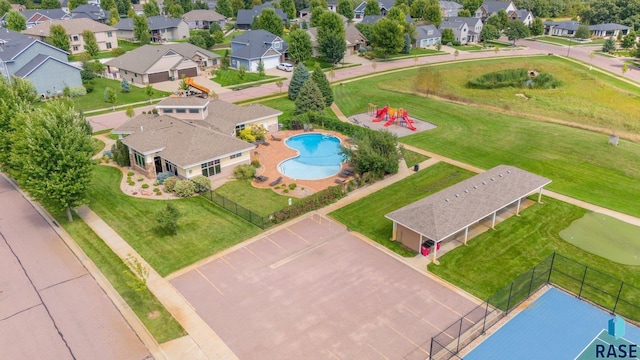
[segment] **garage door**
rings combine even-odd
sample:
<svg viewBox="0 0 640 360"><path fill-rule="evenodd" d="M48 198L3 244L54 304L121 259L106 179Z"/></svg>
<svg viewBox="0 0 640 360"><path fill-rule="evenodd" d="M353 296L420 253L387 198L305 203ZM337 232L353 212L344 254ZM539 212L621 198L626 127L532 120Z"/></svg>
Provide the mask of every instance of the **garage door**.
<svg viewBox="0 0 640 360"><path fill-rule="evenodd" d="M195 77L198 75L197 72L197 68L193 67L195 68L193 68L178 70L178 77L181 79L184 74L187 77Z"/></svg>
<svg viewBox="0 0 640 360"><path fill-rule="evenodd" d="M275 68L280 62L280 57L278 56L279 57L275 57L264 59L264 68L267 69Z"/></svg>
<svg viewBox="0 0 640 360"><path fill-rule="evenodd" d="M148 74L149 82L150 83L155 83L169 80L169 73L167 72L162 72L158 73Z"/></svg>

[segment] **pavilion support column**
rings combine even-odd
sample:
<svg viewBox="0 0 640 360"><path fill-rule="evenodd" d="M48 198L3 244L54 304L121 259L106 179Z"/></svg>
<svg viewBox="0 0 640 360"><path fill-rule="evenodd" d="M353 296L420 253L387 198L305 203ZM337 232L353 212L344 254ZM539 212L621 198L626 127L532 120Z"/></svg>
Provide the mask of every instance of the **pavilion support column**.
<svg viewBox="0 0 640 360"><path fill-rule="evenodd" d="M538 203L542 203L541 199L542 193L542 189L543 191L542 186L539 190Z"/></svg>
<svg viewBox="0 0 640 360"><path fill-rule="evenodd" d="M419 244L418 251L421 255L422 253L423 237L422 233L421 235L420 233Z"/></svg>
<svg viewBox="0 0 640 360"><path fill-rule="evenodd" d="M519 198L518 201L517 205L516 216L519 216L519 214L521 203L521 198Z"/></svg>
<svg viewBox="0 0 640 360"><path fill-rule="evenodd" d="M391 240L394 241L397 239L397 224L394 220L393 225L393 227Z"/></svg>
<svg viewBox="0 0 640 360"><path fill-rule="evenodd" d="M464 241L464 245L467 245L468 235L469 226L468 225L465 229Z"/></svg>
<svg viewBox="0 0 640 360"><path fill-rule="evenodd" d="M437 265L439 265L439 263L437 259L437 242L434 241L433 251L433 263Z"/></svg>
<svg viewBox="0 0 640 360"><path fill-rule="evenodd" d="M496 217L497 211L494 211L493 215L492 224L491 228L495 230Z"/></svg>

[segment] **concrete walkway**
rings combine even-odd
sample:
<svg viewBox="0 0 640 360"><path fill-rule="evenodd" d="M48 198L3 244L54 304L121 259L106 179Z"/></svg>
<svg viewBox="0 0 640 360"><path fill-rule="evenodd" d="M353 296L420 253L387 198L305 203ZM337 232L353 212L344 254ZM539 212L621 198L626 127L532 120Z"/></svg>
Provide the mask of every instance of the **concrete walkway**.
<svg viewBox="0 0 640 360"><path fill-rule="evenodd" d="M183 327L189 335L187 339L181 339L176 350L176 343L169 341L166 351L181 356L171 358L196 359L239 359L220 338L202 319L182 296L168 281L163 278L123 239L107 224L85 205L78 209L78 214L93 231L122 259L132 256L138 260L140 264L149 270L149 275L146 283L148 288Z"/></svg>

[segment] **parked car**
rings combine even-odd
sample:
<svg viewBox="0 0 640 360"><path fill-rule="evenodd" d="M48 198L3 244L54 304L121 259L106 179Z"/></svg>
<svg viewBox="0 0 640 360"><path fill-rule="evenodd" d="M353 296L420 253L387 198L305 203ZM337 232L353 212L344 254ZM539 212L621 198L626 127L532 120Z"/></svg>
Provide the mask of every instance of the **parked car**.
<svg viewBox="0 0 640 360"><path fill-rule="evenodd" d="M281 70L289 72L293 71L293 65L288 63L281 63L277 65L277 68Z"/></svg>

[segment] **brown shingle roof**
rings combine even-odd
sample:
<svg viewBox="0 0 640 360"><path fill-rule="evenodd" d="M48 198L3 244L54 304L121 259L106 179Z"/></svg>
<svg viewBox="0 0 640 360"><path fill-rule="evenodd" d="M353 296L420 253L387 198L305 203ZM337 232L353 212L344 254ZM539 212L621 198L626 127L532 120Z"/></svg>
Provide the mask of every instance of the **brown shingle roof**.
<svg viewBox="0 0 640 360"><path fill-rule="evenodd" d="M168 97L164 99L157 104L157 107L161 107L188 106L197 106L202 107L211 101L205 98L195 97L191 97Z"/></svg>
<svg viewBox="0 0 640 360"><path fill-rule="evenodd" d="M89 30L96 33L112 31L116 31L116 29L112 27L87 18L76 18L78 19L60 20L54 20L43 22L23 31L24 34L31 35L49 37L50 33L50 25L61 25L65 30L68 35L80 34L85 30Z"/></svg>
<svg viewBox="0 0 640 360"><path fill-rule="evenodd" d="M213 22L217 22L226 19L226 17L220 14L215 11L210 10L196 9L197 10L192 10L183 15L183 19L186 21L195 21L200 20Z"/></svg>
<svg viewBox="0 0 640 360"><path fill-rule="evenodd" d="M240 106L219 100L210 101L208 111L208 117L203 121L219 129L222 133L229 134L233 134L236 125L254 121L264 118L282 115L281 111L259 104L253 104L245 106Z"/></svg>
<svg viewBox="0 0 640 360"><path fill-rule="evenodd" d="M442 240L521 198L549 184L551 180L512 166L500 165L425 198L385 215L385 217L429 238L436 241Z"/></svg>
<svg viewBox="0 0 640 360"><path fill-rule="evenodd" d="M198 52L211 59L220 58L220 56L209 51L188 43L177 43L175 44L151 45L145 45L110 60L105 63L106 65L133 72L143 74L154 64L164 56L167 52L172 51L186 58L193 59Z"/></svg>

